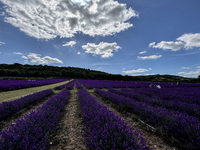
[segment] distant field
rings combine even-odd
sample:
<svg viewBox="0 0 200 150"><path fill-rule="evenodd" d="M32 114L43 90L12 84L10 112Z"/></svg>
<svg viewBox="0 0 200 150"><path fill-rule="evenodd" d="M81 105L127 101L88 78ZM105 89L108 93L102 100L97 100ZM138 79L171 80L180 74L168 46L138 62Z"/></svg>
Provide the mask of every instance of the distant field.
<svg viewBox="0 0 200 150"><path fill-rule="evenodd" d="M61 82L53 84L47 85L36 87L29 88L16 90L12 91L1 92L0 95L0 103L6 101L11 101L27 95L32 94L36 92L42 91L47 89L51 89L55 88L55 87L60 85L65 84L71 81L72 80L68 80L68 81Z"/></svg>

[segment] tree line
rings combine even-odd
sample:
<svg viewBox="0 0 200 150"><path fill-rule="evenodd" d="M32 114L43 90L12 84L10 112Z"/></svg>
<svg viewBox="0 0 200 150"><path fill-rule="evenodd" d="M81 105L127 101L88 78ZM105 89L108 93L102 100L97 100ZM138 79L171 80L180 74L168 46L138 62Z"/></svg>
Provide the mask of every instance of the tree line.
<svg viewBox="0 0 200 150"><path fill-rule="evenodd" d="M132 76L117 74L111 74L104 72L94 70L86 69L88 68L67 67L62 67L43 65L31 65L27 64L23 65L18 63L13 63L15 64L0 64L0 76L22 77L51 78L63 78L84 79L89 79L104 80L108 80L129 81L140 81L161 82L178 82L176 81L183 82L188 82L193 83L200 82L200 75L196 78L187 78L178 76L170 75L162 75L156 74L158 75L138 76Z"/></svg>

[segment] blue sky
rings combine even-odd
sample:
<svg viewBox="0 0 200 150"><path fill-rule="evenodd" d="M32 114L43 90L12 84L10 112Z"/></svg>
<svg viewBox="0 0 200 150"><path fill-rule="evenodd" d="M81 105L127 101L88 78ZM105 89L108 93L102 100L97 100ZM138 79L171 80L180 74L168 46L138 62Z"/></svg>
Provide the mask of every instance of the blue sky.
<svg viewBox="0 0 200 150"><path fill-rule="evenodd" d="M85 68L116 74L129 75L137 75L168 74L189 77L197 77L200 73L200 0L164 0L160 1L156 0L120 0L116 1L112 0L20 0L0 0L0 63L13 64L11 63L32 64L39 64L55 66L67 66Z"/></svg>

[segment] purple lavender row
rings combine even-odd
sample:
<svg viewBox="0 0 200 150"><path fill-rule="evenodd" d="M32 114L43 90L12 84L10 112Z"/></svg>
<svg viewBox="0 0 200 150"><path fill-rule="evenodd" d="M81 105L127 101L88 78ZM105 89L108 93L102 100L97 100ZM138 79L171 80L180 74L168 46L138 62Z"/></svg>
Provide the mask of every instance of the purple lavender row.
<svg viewBox="0 0 200 150"><path fill-rule="evenodd" d="M69 90L73 89L75 81L74 79L71 83L70 81L70 83L66 88Z"/></svg>
<svg viewBox="0 0 200 150"><path fill-rule="evenodd" d="M46 97L54 93L53 92L53 91L49 89L50 90L46 90L32 94L25 96L13 101L5 102L1 103L0 106L0 121L1 121L8 117L9 116L10 116L27 107L30 105L34 104L41 101L42 100Z"/></svg>
<svg viewBox="0 0 200 150"><path fill-rule="evenodd" d="M148 88L144 89L120 89L123 91L127 91L131 92L131 91L135 93L141 93L139 94L145 95L149 97L158 97L164 100L172 100L176 101L185 102L191 104L196 104L200 105L200 89L199 87L193 88L194 87L190 88L185 87L187 88L171 88L153 89Z"/></svg>
<svg viewBox="0 0 200 150"><path fill-rule="evenodd" d="M109 89L108 91L116 94L121 95L125 97L128 97L135 100L145 102L154 107L155 106L165 107L165 108L173 110L177 110L181 112L185 112L192 116L199 118L200 118L200 106L195 104L190 104L183 102L171 100L163 100L160 98L156 96L150 97L148 97L139 93L127 92L114 89Z"/></svg>
<svg viewBox="0 0 200 150"><path fill-rule="evenodd" d="M6 91L19 89L32 87L45 85L61 82L66 81L71 79L39 79L35 80L37 79L31 80L33 79L29 79L27 80L0 80L0 91L3 90L1 91Z"/></svg>
<svg viewBox="0 0 200 150"><path fill-rule="evenodd" d="M82 89L78 91L79 99L84 120L84 125L86 126L86 130L84 134L87 146L92 150L100 150L104 149L115 150L121 149L119 150L133 150L131 149L138 150L149 150L150 148L145 145L145 141L140 132L134 131L134 135L132 132L133 131L132 127L127 126L121 118L113 113L112 111L109 111L105 105L101 104L92 96L84 89Z"/></svg>
<svg viewBox="0 0 200 150"><path fill-rule="evenodd" d="M180 85L178 85L174 83L164 83L142 82L125 81L118 81L102 80L85 80L81 79L83 80L77 80L87 88L127 88L125 87L134 88L141 88L141 87L145 88L149 87L150 84L160 85L162 87L171 87L169 88L174 87L172 88L179 87L200 87L200 84L193 84L183 83Z"/></svg>
<svg viewBox="0 0 200 150"><path fill-rule="evenodd" d="M82 89L83 88L78 82L77 80L76 82L76 86L78 89Z"/></svg>
<svg viewBox="0 0 200 150"><path fill-rule="evenodd" d="M174 138L179 140L182 144L187 144L188 148L191 148L196 149L200 148L200 124L199 119L189 115L185 113L181 113L177 111L169 110L165 108L158 107L154 106L154 107L151 106L145 102L139 102L133 99L124 97L113 93L104 91L97 89L94 91L99 94L99 95L124 108L128 112L137 114L141 119L153 126L157 129L157 131L164 133L167 137L174 137Z"/></svg>
<svg viewBox="0 0 200 150"><path fill-rule="evenodd" d="M16 124L12 125L8 128L5 130L1 132L0 141L0 150L17 150L44 150L49 148L49 142L48 140L50 133L54 132L59 121L59 117L65 106L70 92L66 89L61 92L55 96L51 98L35 111L33 111L22 119L16 121Z"/></svg>
<svg viewBox="0 0 200 150"><path fill-rule="evenodd" d="M68 86L72 81L69 82L63 85L58 86L53 89L57 90L61 90L65 88L64 87Z"/></svg>

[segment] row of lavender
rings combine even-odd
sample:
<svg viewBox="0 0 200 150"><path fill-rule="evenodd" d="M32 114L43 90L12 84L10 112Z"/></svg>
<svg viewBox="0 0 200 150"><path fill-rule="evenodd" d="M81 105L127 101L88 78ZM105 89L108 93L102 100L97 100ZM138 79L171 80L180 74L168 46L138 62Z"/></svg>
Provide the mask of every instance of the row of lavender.
<svg viewBox="0 0 200 150"><path fill-rule="evenodd" d="M82 89L83 88L80 83L76 80L76 88L78 89Z"/></svg>
<svg viewBox="0 0 200 150"><path fill-rule="evenodd" d="M72 81L71 81L66 84L58 86L53 89L58 90L60 90L64 88L65 87L69 90L73 89L74 85L75 82L77 88L80 89L82 89L82 86L77 82L79 81L74 80Z"/></svg>
<svg viewBox="0 0 200 150"><path fill-rule="evenodd" d="M27 80L0 80L0 91L6 91L19 89L33 87L38 86L51 84L65 81L69 80L71 79L41 79L33 80L29 79Z"/></svg>
<svg viewBox="0 0 200 150"><path fill-rule="evenodd" d="M39 92L25 96L13 101L5 102L1 103L0 106L0 121L1 121L9 116L10 116L27 107L30 105L34 105L34 104L39 102L45 98L46 97L54 93L53 92L52 90L45 90L40 92Z"/></svg>
<svg viewBox="0 0 200 150"><path fill-rule="evenodd" d="M191 116L190 116L186 113L167 109L162 107L149 105L147 102L140 102L132 98L129 98L121 96L120 95L109 92L96 89L95 92L99 94L101 96L124 108L124 110L125 110L131 113L137 114L142 120L155 127L159 132L164 134L165 136L170 138L173 139L172 136L184 145L186 144L189 148L197 149L200 148L200 122L198 118Z"/></svg>
<svg viewBox="0 0 200 150"><path fill-rule="evenodd" d="M193 103L191 104L184 101L185 99L182 100L180 95L180 99L179 100L173 99L162 99L162 97L160 96L161 97L157 96L162 94L161 93L165 90L163 88L162 91L158 91L159 94L157 95L157 93L149 93L153 90L150 89L136 90L135 89L133 93L132 90L128 89L121 89L121 91L119 90L114 89L110 89L107 91L121 95L125 97L130 97L128 98L134 99L138 101L145 102L154 107L155 106L157 106L173 110L177 110L181 112L185 112L189 114L188 115L194 116L200 119L200 105ZM200 97L198 97L199 103L200 101ZM164 94L166 93L162 93ZM151 94L153 95L150 95Z"/></svg>
<svg viewBox="0 0 200 150"><path fill-rule="evenodd" d="M193 84L183 83L180 85L175 84L177 83L159 83L153 82L155 83L149 82L141 82L125 81L111 81L107 80L109 81L103 80L78 80L78 82L79 82L87 88L127 88L125 87L133 88L137 87L139 88L143 87L141 88L147 87L145 88L150 87L148 86L152 84L159 85L162 87L200 87L200 84Z"/></svg>
<svg viewBox="0 0 200 150"><path fill-rule="evenodd" d="M135 131L134 134L132 133L133 129L125 124L119 117L112 112L108 110L106 106L100 103L84 89L82 89L78 91L79 99L84 120L84 125L86 126L86 130L84 136L86 140L86 143L89 148L93 150L95 149L98 150L105 149L114 150L118 149L129 150L133 149L136 150L149 150L150 148L145 145L145 140L141 136L139 132Z"/></svg>
<svg viewBox="0 0 200 150"><path fill-rule="evenodd" d="M67 83L56 87L53 89L58 90L62 90L63 89L72 83L74 81L71 81Z"/></svg>
<svg viewBox="0 0 200 150"><path fill-rule="evenodd" d="M154 99L159 98L163 99L164 100L171 100L185 102L191 104L196 104L200 105L200 87L187 87L183 88L171 88L153 89L146 88L141 89L137 88L129 89L120 89L123 91L131 91L135 93L139 93L146 96L154 98Z"/></svg>
<svg viewBox="0 0 200 150"><path fill-rule="evenodd" d="M68 99L69 94L69 90L66 89L61 92L55 96L52 97L48 100L40 107L35 111L33 111L22 119L16 121L16 123L0 133L0 150L14 150L18 149L23 150L41 150L48 149L49 147L49 141L48 139L50 134L56 129L56 125L58 124L59 118L61 111L63 111Z"/></svg>

